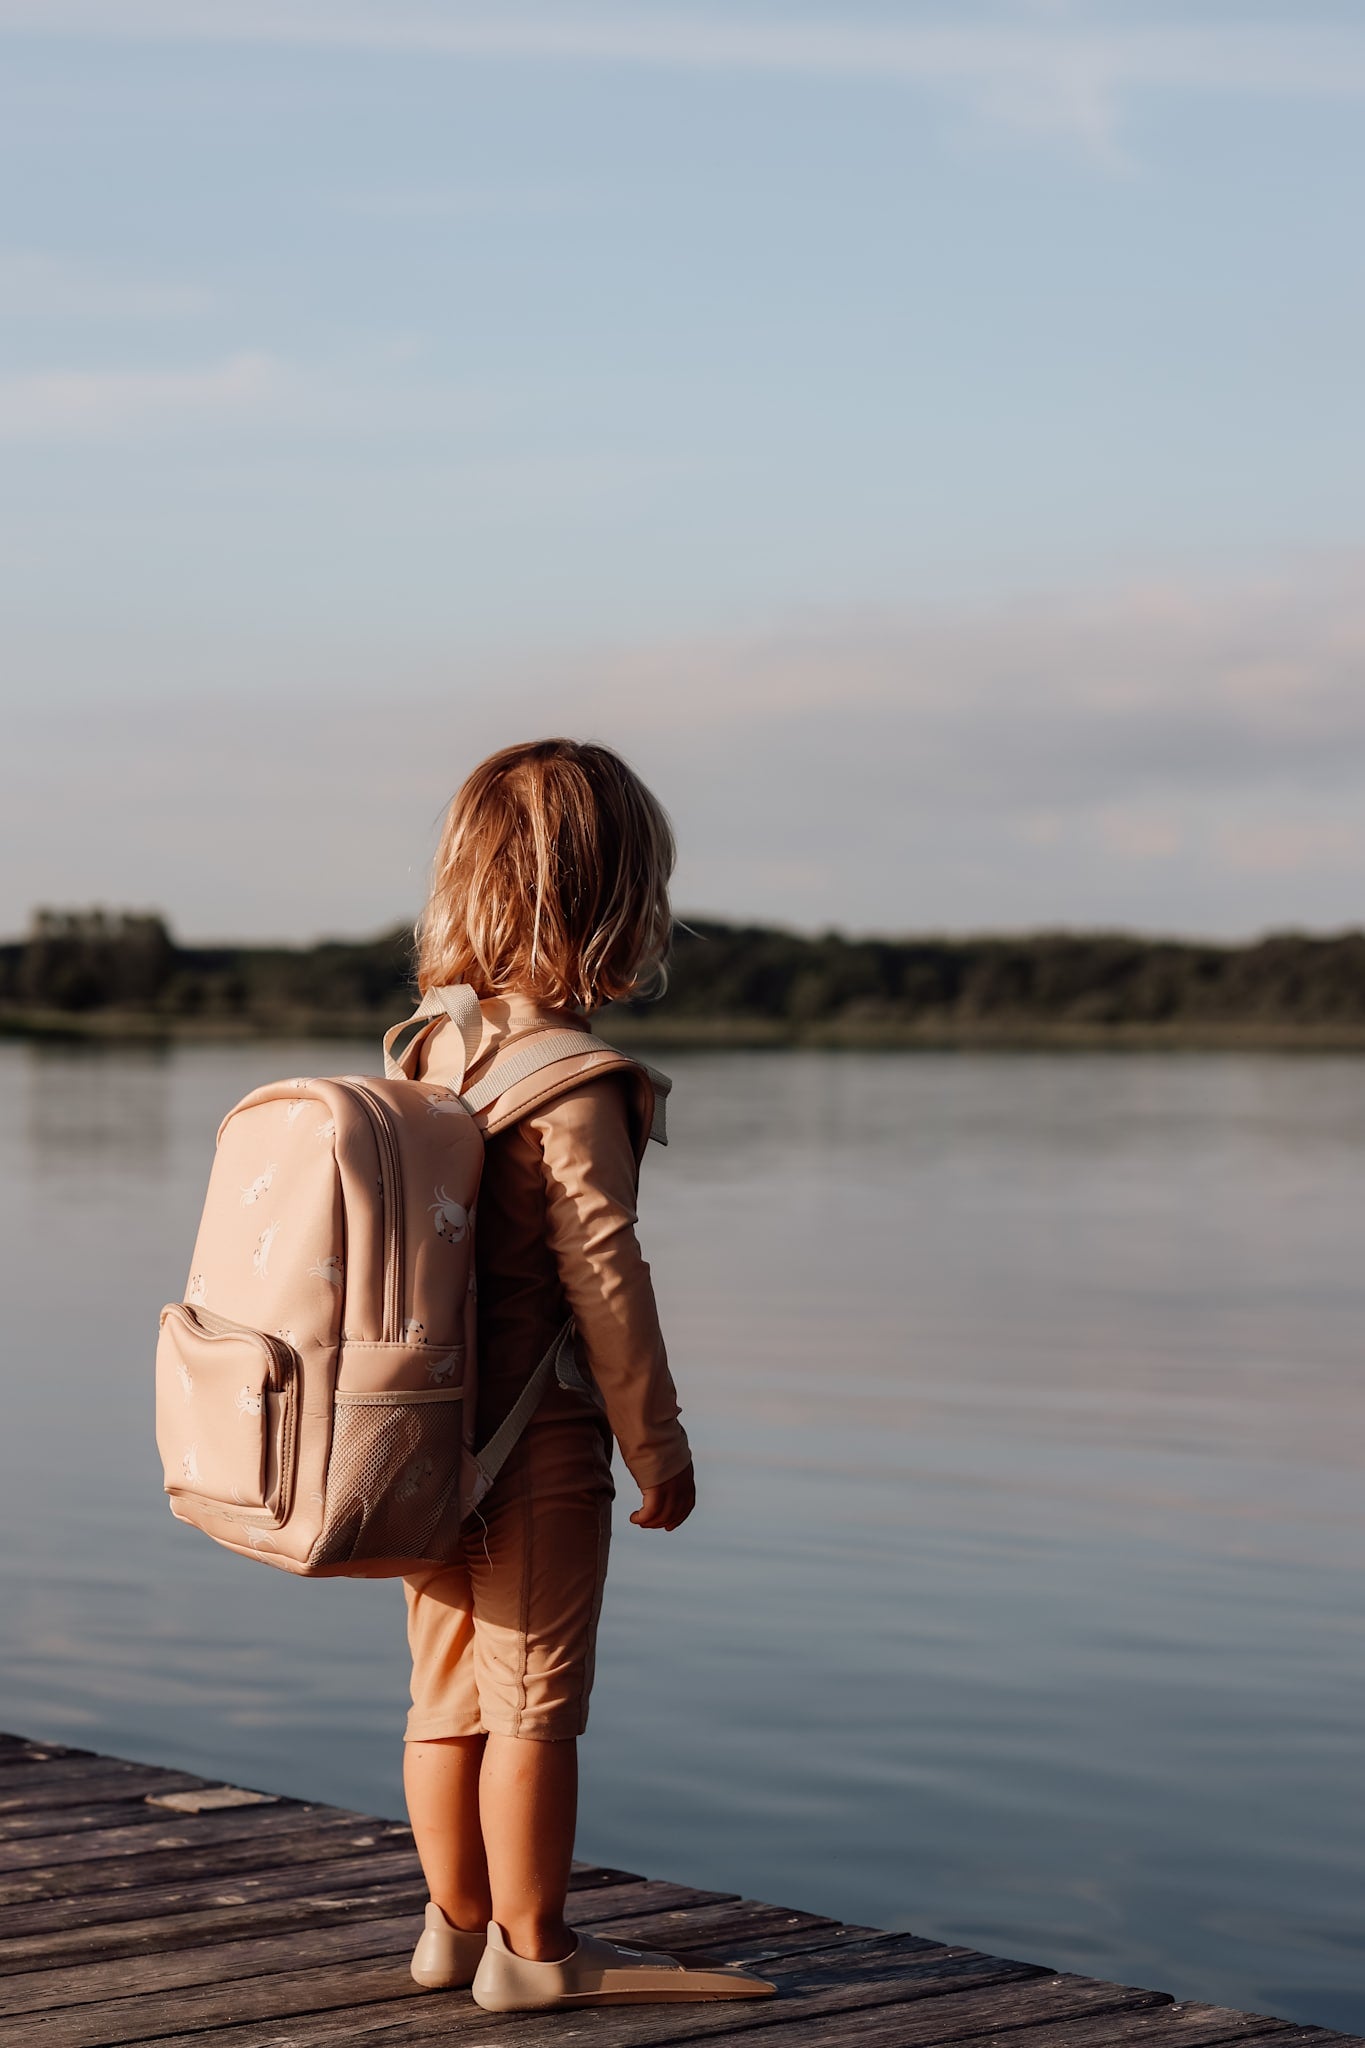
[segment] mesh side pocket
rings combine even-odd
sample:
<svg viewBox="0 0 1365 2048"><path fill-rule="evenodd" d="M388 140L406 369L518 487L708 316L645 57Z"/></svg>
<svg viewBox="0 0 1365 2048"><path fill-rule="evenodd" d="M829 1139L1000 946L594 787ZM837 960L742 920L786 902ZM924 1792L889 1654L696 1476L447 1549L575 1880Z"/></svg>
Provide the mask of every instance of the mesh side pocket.
<svg viewBox="0 0 1365 2048"><path fill-rule="evenodd" d="M462 1418L461 1394L455 1393L336 1395L323 1527L308 1559L313 1566L371 1559L441 1557L451 1550L457 1538Z"/></svg>

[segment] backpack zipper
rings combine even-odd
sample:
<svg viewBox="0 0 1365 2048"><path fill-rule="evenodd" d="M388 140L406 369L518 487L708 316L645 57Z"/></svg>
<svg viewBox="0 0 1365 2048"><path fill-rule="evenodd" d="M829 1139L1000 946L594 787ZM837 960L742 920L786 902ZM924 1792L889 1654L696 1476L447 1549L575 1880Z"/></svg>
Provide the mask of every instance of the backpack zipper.
<svg viewBox="0 0 1365 2048"><path fill-rule="evenodd" d="M403 1324L404 1249L401 1173L397 1140L388 1106L359 1079L349 1079L339 1084L351 1091L361 1104L374 1132L379 1159L383 1234L385 1244L383 1342L401 1343Z"/></svg>

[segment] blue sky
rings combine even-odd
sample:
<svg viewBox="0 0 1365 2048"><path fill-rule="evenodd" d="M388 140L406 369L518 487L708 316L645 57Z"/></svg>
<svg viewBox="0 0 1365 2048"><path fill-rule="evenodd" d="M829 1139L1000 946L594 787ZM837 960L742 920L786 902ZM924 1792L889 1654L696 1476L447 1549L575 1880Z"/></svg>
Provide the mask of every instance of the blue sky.
<svg viewBox="0 0 1365 2048"><path fill-rule="evenodd" d="M652 776L681 827L680 900L697 909L885 929L1120 923L1215 932L1357 921L1365 898L1363 513L1365 282L1357 249L1365 148L1365 24L1354 5L846 4L390 5L377 0L0 0L0 557L11 746L0 774L5 927L38 900L157 902L186 933L359 931L415 912L441 802L484 748L547 726L614 739Z"/></svg>

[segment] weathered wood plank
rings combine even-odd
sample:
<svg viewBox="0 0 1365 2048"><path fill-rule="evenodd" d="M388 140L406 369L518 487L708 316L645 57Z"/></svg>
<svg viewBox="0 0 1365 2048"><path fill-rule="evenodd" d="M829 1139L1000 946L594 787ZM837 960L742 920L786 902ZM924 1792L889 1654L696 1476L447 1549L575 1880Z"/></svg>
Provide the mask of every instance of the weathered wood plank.
<svg viewBox="0 0 1365 2048"><path fill-rule="evenodd" d="M53 1862L66 1866L164 1850L192 1848L247 1839L266 1845L273 1835L324 1822L338 1810L302 1801L198 1815L179 1815L149 1806L135 1821L120 1815L116 1824L81 1832L0 1844L0 1878ZM343 1815L344 1822L371 1832L379 1825L362 1815Z"/></svg>
<svg viewBox="0 0 1365 2048"><path fill-rule="evenodd" d="M112 1797L95 1805L68 1804L27 1807L0 1815L0 1869L5 1867L3 1859L10 1844L89 1833L112 1827L131 1828L177 1826L187 1816L147 1803L146 1794L145 1786L122 1795L115 1789ZM200 1790L200 1781L189 1779L180 1784L171 1777L163 1789Z"/></svg>
<svg viewBox="0 0 1365 2048"><path fill-rule="evenodd" d="M96 1803L108 1797L139 1796L180 1782L200 1786L210 1782L192 1774L98 1758L71 1758L31 1763L14 1763L0 1778L0 1813L22 1810L33 1805Z"/></svg>
<svg viewBox="0 0 1365 2048"><path fill-rule="evenodd" d="M957 2048L1035 2048L1147 2048L1234 2048L1237 2043L1263 2042L1265 2048L1290 2048L1290 2044L1310 2040L1321 2048L1345 2038L1297 2028L1293 2023L1198 2002L1177 2003L1146 2010L1129 2011L976 2035L957 2042Z"/></svg>
<svg viewBox="0 0 1365 2048"><path fill-rule="evenodd" d="M171 1988L236 1981L246 1974L258 1979L284 1970L299 1970L344 1957L351 1960L389 1953L405 1961L418 1932L426 1890L412 1887L404 1895L381 1894L378 1914L346 1914L344 1903L320 1924L277 1931L254 1909L246 1909L255 1924L235 1937L184 1948L134 1951L117 1960L34 1969L0 1978L0 2018L136 1996L139 2001ZM774 1909L743 1904L716 1905L705 1895L705 1906L668 1912L661 1900L659 1917L681 1932L694 1920L714 1935L732 1928L737 1938L766 1930ZM601 1921L610 1909L613 1891L590 1893ZM783 1916L779 1932L790 1932L792 1916ZM629 1924L651 1925L637 1914ZM810 1928L814 1916L801 1916Z"/></svg>
<svg viewBox="0 0 1365 2048"><path fill-rule="evenodd" d="M422 1876L414 1849L348 1849L336 1857L262 1870L258 1868L112 1891L103 1888L61 1899L43 1899L0 1908L0 1970L12 1947L39 1936L54 1943L98 1941L103 1937L116 1944L120 1928L141 1921L169 1929L183 1916L223 1909L247 1908L260 1914L302 1896L324 1896L395 1883L417 1884Z"/></svg>
<svg viewBox="0 0 1365 2048"><path fill-rule="evenodd" d="M704 1949L727 1955L737 1945L749 1951L761 1946L775 1953L782 1938L794 1935L808 1936L805 1946L818 1946L820 1937L834 1932L840 1924L826 1917L773 1907L762 1902L747 1900L732 1903L652 1914L647 1918L615 1914L597 1930L609 1938L683 1954Z"/></svg>
<svg viewBox="0 0 1365 2048"><path fill-rule="evenodd" d="M344 1917L340 1923L277 1933L261 1931L221 1944L126 1957L114 1963L94 1963L83 1967L25 1972L0 1981L0 2018L57 2011L74 2020L79 2009L112 2003L149 2009L160 1994L192 1988L235 1986L246 1978L261 1989L269 2011L269 1980L278 1973L309 1971L334 1962L390 1958L406 1967L420 1923L420 1906L383 1900L377 1917Z"/></svg>
<svg viewBox="0 0 1365 2048"><path fill-rule="evenodd" d="M0 1907L0 1952L7 1940L48 1933L58 1940L81 1930L107 1928L113 1933L119 1923L161 1916L168 1921L184 1912L292 1900L304 1889L320 1895L398 1881L418 1882L422 1876L414 1848L376 1846L357 1850L344 1843L338 1851L333 1838L314 1862L307 1856L309 1837L290 1839L303 1852L282 1861L278 1844L271 1849L271 1867L258 1868L259 1860L240 1870L115 1889L103 1885L62 1898L43 1898ZM570 1885L576 1901L603 1887L646 1884L634 1874L586 1864L575 1864ZM396 1842L410 1841L408 1831L392 1823L397 1829Z"/></svg>
<svg viewBox="0 0 1365 2048"><path fill-rule="evenodd" d="M108 1853L101 1859L68 1863L58 1852L49 1863L0 1877L0 1905L48 1897L133 1889L159 1881L224 1876L240 1870L322 1860L382 1844L392 1847L411 1840L410 1831L392 1823L379 1823L324 1808L256 1809L261 1830L267 1813L271 1818L270 1829L260 1832L246 1828L224 1835L223 1824L242 1816L212 1816L193 1823L197 1834L163 1838L147 1834L136 1852Z"/></svg>
<svg viewBox="0 0 1365 2048"><path fill-rule="evenodd" d="M0 1766L53 1757L94 1757L97 1753L63 1744L9 1734L0 1734Z"/></svg>
<svg viewBox="0 0 1365 2048"><path fill-rule="evenodd" d="M380 1923L370 1953L341 1957L319 1966L261 1976L234 1976L229 1980L107 2000L5 2022L7 2032L21 2026L16 2042L62 2048L116 2048L162 2038L171 2030L201 2036L206 2030L251 2021L259 2042L263 2025L319 2009L349 2009L379 1998L425 1997L408 1974L409 1924L404 1921L401 1951L392 1923ZM340 1931L355 1939L356 1929ZM0 2045L11 2047L0 2032Z"/></svg>
<svg viewBox="0 0 1365 2048"><path fill-rule="evenodd" d="M928 1958L918 1948L897 1964L894 1936L772 1968L781 1993L774 2001L638 2006L572 2013L506 2016L483 2013L461 1994L424 1994L384 1998L382 1972L360 1979L369 1995L349 2010L341 2003L278 2015L278 2021L240 2021L205 2034L191 2026L156 2040L157 2048L359 2048L424 2048L424 2044L485 2041L488 2048L563 2048L591 2040L594 2048L668 2048L671 2043L739 2035L749 2048L778 2048L783 2029L798 2019L818 2014L848 2014L868 2007L895 2006L898 2013L960 2010L963 2032L979 2031L1001 2013L1000 1997L1023 2001L1023 2020L1139 2002L1159 2003L1160 1995L1073 1979L1038 2006L1028 1967L943 1949Z"/></svg>
<svg viewBox="0 0 1365 2048"><path fill-rule="evenodd" d="M369 1884L346 1892L325 1883L266 1904L256 1901L53 1932L50 1928L24 1937L0 1939L0 2014L120 1994L124 1972L123 1959L171 1958L177 1951L192 1950L205 1955L218 1946L346 1922L408 1915L412 1942L416 1941L428 1892L414 1857L404 1858L394 1874L380 1874L373 1866L391 1860L373 1853L355 1868L372 1873ZM579 1924L594 1926L614 1912L640 1913L722 1903L724 1895L663 1883L594 1888L581 1895L573 1916ZM17 1991L9 1981L24 1973L40 1974L52 1981L45 1987ZM203 1982L218 1974L216 1964L204 1968ZM199 1981L191 1976L168 1976L166 1982ZM137 1982L148 1989L152 1980L144 1970Z"/></svg>
<svg viewBox="0 0 1365 2048"><path fill-rule="evenodd" d="M927 2013L895 2006L779 2026L773 2035L760 2036L764 2048L884 2048L938 2048L950 2042L957 2048L1238 2048L1238 2044L1258 2044L1258 2048L1360 2048L1359 2039L1293 2025L1262 2016L1200 2004L1132 2005L1082 2017L1019 2023L1023 2005L1011 1995L992 2030L963 2035L957 2032L956 1998L943 2001L940 2009ZM719 2036L714 2048L730 2043L756 2048L746 2034ZM1157 1995L1133 1993L1134 1998Z"/></svg>

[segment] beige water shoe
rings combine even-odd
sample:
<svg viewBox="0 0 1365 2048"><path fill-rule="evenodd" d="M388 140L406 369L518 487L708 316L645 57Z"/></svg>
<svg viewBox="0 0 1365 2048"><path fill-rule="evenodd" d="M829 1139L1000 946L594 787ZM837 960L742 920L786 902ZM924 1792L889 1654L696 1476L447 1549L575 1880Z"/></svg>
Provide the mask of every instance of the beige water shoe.
<svg viewBox="0 0 1365 2048"><path fill-rule="evenodd" d="M486 1948L473 1982L474 2001L491 2012L671 2001L694 2001L767 1997L776 1992L775 1984L730 1967L692 1967L667 1954L628 1948L584 1932L578 1933L574 1950L562 1960L545 1962L525 1959L512 1952L498 1923L489 1923Z"/></svg>
<svg viewBox="0 0 1365 2048"><path fill-rule="evenodd" d="M435 1901L426 1906L424 1930L411 1957L411 1974L417 1983L429 1989L464 1988L472 1984L485 1951L486 1938L483 1932L464 1931L453 1926Z"/></svg>

